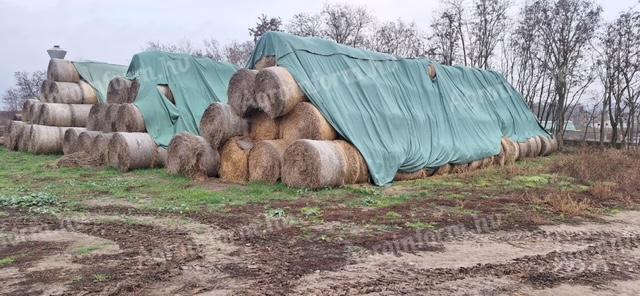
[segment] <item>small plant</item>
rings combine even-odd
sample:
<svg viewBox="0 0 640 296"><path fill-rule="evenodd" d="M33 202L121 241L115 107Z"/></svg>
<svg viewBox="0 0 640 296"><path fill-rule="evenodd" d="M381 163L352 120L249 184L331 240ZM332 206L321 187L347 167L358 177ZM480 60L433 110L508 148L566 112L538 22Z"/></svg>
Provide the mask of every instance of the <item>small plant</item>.
<svg viewBox="0 0 640 296"><path fill-rule="evenodd" d="M318 222L322 221L322 218L323 214L321 209L317 207L305 207L300 210L301 215L307 220L309 220L314 222Z"/></svg>
<svg viewBox="0 0 640 296"><path fill-rule="evenodd" d="M274 209L271 209L267 211L266 216L269 218L284 218L286 215L286 211L285 213L284 209L278 208Z"/></svg>
<svg viewBox="0 0 640 296"><path fill-rule="evenodd" d="M390 211L385 214L385 219L390 221L394 221L399 219L403 216L402 215L398 213L393 211Z"/></svg>
<svg viewBox="0 0 640 296"><path fill-rule="evenodd" d="M87 247L81 247L76 250L76 253L81 256L89 254L100 249L100 247L96 246L89 246Z"/></svg>
<svg viewBox="0 0 640 296"><path fill-rule="evenodd" d="M0 259L0 267L2 267L10 265L14 263L15 263L16 259L15 257L8 257Z"/></svg>
<svg viewBox="0 0 640 296"><path fill-rule="evenodd" d="M416 230L431 230L435 228L435 225L431 223L415 222L412 223L408 222L404 224L407 227Z"/></svg>
<svg viewBox="0 0 640 296"><path fill-rule="evenodd" d="M94 282L98 283L107 281L110 278L106 275L102 274L95 274L94 277Z"/></svg>
<svg viewBox="0 0 640 296"><path fill-rule="evenodd" d="M378 205L379 201L375 197L371 196L368 196L364 198L362 202L364 206L371 207Z"/></svg>
<svg viewBox="0 0 640 296"><path fill-rule="evenodd" d="M61 204L57 197L53 195L46 192L38 192L23 196L0 196L0 207L16 208L21 209L25 209L31 212L44 213L50 212L52 207L53 208L61 206Z"/></svg>

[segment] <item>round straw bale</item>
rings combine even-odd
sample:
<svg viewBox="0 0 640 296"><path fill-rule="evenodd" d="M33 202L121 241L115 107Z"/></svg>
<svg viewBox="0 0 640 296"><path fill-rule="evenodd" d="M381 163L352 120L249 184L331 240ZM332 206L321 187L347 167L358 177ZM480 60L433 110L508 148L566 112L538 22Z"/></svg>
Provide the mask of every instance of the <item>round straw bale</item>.
<svg viewBox="0 0 640 296"><path fill-rule="evenodd" d="M506 161L506 157L507 157L503 147L502 146L502 142L501 144L500 153L494 157L494 164L498 166L504 166Z"/></svg>
<svg viewBox="0 0 640 296"><path fill-rule="evenodd" d="M559 148L558 143L556 138L555 137L550 140L551 144L551 152L549 153L554 153L558 151Z"/></svg>
<svg viewBox="0 0 640 296"><path fill-rule="evenodd" d="M217 176L220 156L217 150L213 149L209 143L202 137L183 132L175 136L172 140L167 151L167 169L170 174L180 174L196 180L205 180L209 177L213 177Z"/></svg>
<svg viewBox="0 0 640 296"><path fill-rule="evenodd" d="M258 142L250 152L248 161L249 177L249 181L257 181L271 184L275 184L280 179L283 160L283 155L286 148L286 142L282 140L264 140Z"/></svg>
<svg viewBox="0 0 640 296"><path fill-rule="evenodd" d="M50 89L53 81L46 79L42 82L40 89L40 93L45 102L50 102Z"/></svg>
<svg viewBox="0 0 640 296"><path fill-rule="evenodd" d="M437 77L437 72L435 67L434 64L430 64L428 68L428 73L431 80L435 80Z"/></svg>
<svg viewBox="0 0 640 296"><path fill-rule="evenodd" d="M482 165L483 161L483 159L479 159L481 160L472 161L474 162L469 163L469 168L468 166L469 171L474 171L480 169Z"/></svg>
<svg viewBox="0 0 640 296"><path fill-rule="evenodd" d="M453 166L450 164L445 164L437 168L437 169L433 175L438 176L443 176L452 173Z"/></svg>
<svg viewBox="0 0 640 296"><path fill-rule="evenodd" d="M32 130L34 125L32 124L25 124L25 125L20 136L19 135L19 140L17 144L17 150L22 151L28 151L30 146Z"/></svg>
<svg viewBox="0 0 640 296"><path fill-rule="evenodd" d="M491 157L489 157L482 159L481 169L487 168L491 167L494 163L495 159L492 155Z"/></svg>
<svg viewBox="0 0 640 296"><path fill-rule="evenodd" d="M283 156L282 179L285 184L291 187L316 189L318 188L344 186L346 178L346 162L343 152L335 141L297 140L287 147Z"/></svg>
<svg viewBox="0 0 640 296"><path fill-rule="evenodd" d="M146 132L145 122L142 113L139 111L138 107L130 103L120 105L116 112L118 113L114 116L118 119L114 122L115 131L120 132Z"/></svg>
<svg viewBox="0 0 640 296"><path fill-rule="evenodd" d="M76 82L52 82L49 93L49 102L55 103L72 104L84 104L83 95L81 86Z"/></svg>
<svg viewBox="0 0 640 296"><path fill-rule="evenodd" d="M26 122L32 122L33 106L38 103L41 103L37 100L33 99L28 99L26 100L25 100L22 106L22 113L24 114L23 119Z"/></svg>
<svg viewBox="0 0 640 296"><path fill-rule="evenodd" d="M86 129L92 131L102 131L107 123L106 120L106 115L109 104L96 104L91 107L88 117Z"/></svg>
<svg viewBox="0 0 640 296"><path fill-rule="evenodd" d="M299 139L326 140L333 140L337 138L337 133L320 112L319 110L310 103L306 102L301 102L294 107L293 110L283 117L280 126L280 134L281 138L289 142L292 142Z"/></svg>
<svg viewBox="0 0 640 296"><path fill-rule="evenodd" d="M66 127L84 127L87 125L87 121L92 105L84 104L68 104L46 103L42 103L38 123L44 125Z"/></svg>
<svg viewBox="0 0 640 296"><path fill-rule="evenodd" d="M21 121L11 121L9 127L8 125L8 130L6 142L5 146L10 150L14 151L18 150L18 144L23 133L25 127L25 123Z"/></svg>
<svg viewBox="0 0 640 296"><path fill-rule="evenodd" d="M94 140L97 135L101 134L101 132L97 131L86 131L86 130L79 133L77 141L78 151L83 151L89 154L92 154L92 150L96 149L94 148L96 147L92 146Z"/></svg>
<svg viewBox="0 0 640 296"><path fill-rule="evenodd" d="M451 164L451 173L453 174L457 174L464 173L469 171L469 164L467 163L465 164Z"/></svg>
<svg viewBox="0 0 640 296"><path fill-rule="evenodd" d="M236 114L229 105L220 103L213 103L205 110L200 123L200 130L203 137L211 144L213 148L217 150L231 138L237 136L247 135L249 132L249 126L247 121Z"/></svg>
<svg viewBox="0 0 640 296"><path fill-rule="evenodd" d="M84 128L70 128L65 131L65 133L63 137L63 152L65 155L74 153L79 151L78 138L80 133L81 133L87 130Z"/></svg>
<svg viewBox="0 0 640 296"><path fill-rule="evenodd" d="M250 151L254 146L249 137L234 137L229 140L226 143L223 147L220 154L220 160L219 175L223 181L235 183L246 183L249 178L249 172L248 159Z"/></svg>
<svg viewBox="0 0 640 296"><path fill-rule="evenodd" d="M254 113L259 111L259 108L255 100L255 79L258 72L257 70L244 69L240 69L233 74L229 82L228 95L228 103L239 116L244 117L249 117Z"/></svg>
<svg viewBox="0 0 640 296"><path fill-rule="evenodd" d="M513 165L518 157L518 145L507 137L503 137L501 143L502 149L504 156L504 160L503 165Z"/></svg>
<svg viewBox="0 0 640 296"><path fill-rule="evenodd" d="M168 85L162 84L160 85L158 85L157 88L169 101L175 104L175 99L173 93Z"/></svg>
<svg viewBox="0 0 640 296"><path fill-rule="evenodd" d="M96 104L98 101L96 90L87 82L83 80L80 80L78 84L80 86L83 99L83 104Z"/></svg>
<svg viewBox="0 0 640 296"><path fill-rule="evenodd" d="M173 137L168 147L167 152L167 157L165 167L168 173L174 175L178 175L182 174L183 169L182 156L187 154L187 143L189 140L188 133L179 133Z"/></svg>
<svg viewBox="0 0 640 296"><path fill-rule="evenodd" d="M109 144L109 163L117 162L117 168L122 172L126 172L135 169L150 168L153 160L153 155L157 146L151 136L146 133L115 133L112 138Z"/></svg>
<svg viewBox="0 0 640 296"><path fill-rule="evenodd" d="M65 127L61 127L38 125L32 125L30 130L29 139L27 146L29 152L36 154L55 154L63 152L63 141L65 132L69 128Z"/></svg>
<svg viewBox="0 0 640 296"><path fill-rule="evenodd" d="M151 167L154 168L160 168L165 167L167 160L168 155L167 151L168 150L162 147L158 146L157 147L153 154Z"/></svg>
<svg viewBox="0 0 640 296"><path fill-rule="evenodd" d="M397 172L395 176L394 177L394 181L405 181L423 179L429 177L429 172L425 170L421 170L414 172L410 173L406 172Z"/></svg>
<svg viewBox="0 0 640 296"><path fill-rule="evenodd" d="M536 151L539 150L536 142L535 137L534 137L527 139L528 150L527 157L532 158L536 156Z"/></svg>
<svg viewBox="0 0 640 296"><path fill-rule="evenodd" d="M260 113L255 114L248 120L250 128L250 134L251 138L255 141L269 140L280 139L280 123L282 121L278 118L272 119L262 112L258 112Z"/></svg>
<svg viewBox="0 0 640 296"><path fill-rule="evenodd" d="M98 133L93 139L91 145L92 149L90 149L89 154L94 158L95 158L100 165L104 165L108 163L108 158L109 144L113 136L113 133Z"/></svg>
<svg viewBox="0 0 640 296"><path fill-rule="evenodd" d="M272 67L276 66L277 62L276 57L274 56L264 56L266 57L262 57L255 65L255 69L257 70L261 70L265 68Z"/></svg>
<svg viewBox="0 0 640 296"><path fill-rule="evenodd" d="M363 157L357 148L351 144L343 140L337 140L336 143L340 149L344 156L345 160L346 169L345 174L345 184L355 184L368 182L369 178L369 173L367 164Z"/></svg>
<svg viewBox="0 0 640 296"><path fill-rule="evenodd" d="M118 113L119 110L122 105L123 104L107 104L106 113L105 111L104 119L104 123L102 126L102 132L108 133L111 132L115 132L116 130L116 125L119 120Z"/></svg>
<svg viewBox="0 0 640 296"><path fill-rule="evenodd" d="M262 70L256 75L255 90L255 98L257 103L261 110L265 112L270 118L276 118L286 114L292 110L298 103L306 100L305 95L287 69L280 67L270 67Z"/></svg>
<svg viewBox="0 0 640 296"><path fill-rule="evenodd" d="M29 117L31 124L36 124L47 125L42 122L42 114L44 107L43 109L44 104L48 104L47 103L38 102L34 103L30 106L29 114L30 113Z"/></svg>
<svg viewBox="0 0 640 296"><path fill-rule="evenodd" d="M122 77L114 77L109 83L107 91L107 103L114 104L132 103L133 102L131 93L133 81Z"/></svg>
<svg viewBox="0 0 640 296"><path fill-rule="evenodd" d="M551 140L549 137L543 136L539 136L541 144L541 155L544 156L548 156L551 152Z"/></svg>
<svg viewBox="0 0 640 296"><path fill-rule="evenodd" d="M518 151L519 151L517 160L521 160L527 157L530 149L529 150L529 146L528 142L519 142L517 143L518 147Z"/></svg>
<svg viewBox="0 0 640 296"><path fill-rule="evenodd" d="M47 72L47 79L52 81L61 82L77 82L80 80L80 76L72 62L67 60L54 58L49 61Z"/></svg>

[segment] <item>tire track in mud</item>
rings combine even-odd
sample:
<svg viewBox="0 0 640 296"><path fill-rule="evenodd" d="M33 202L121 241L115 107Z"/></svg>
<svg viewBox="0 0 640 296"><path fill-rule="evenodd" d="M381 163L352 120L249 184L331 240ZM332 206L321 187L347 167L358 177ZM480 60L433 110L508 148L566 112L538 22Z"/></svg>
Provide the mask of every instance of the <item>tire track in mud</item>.
<svg viewBox="0 0 640 296"><path fill-rule="evenodd" d="M322 289L323 294L337 295L360 294L411 293L423 292L447 294L461 286L461 282L475 278L484 280L465 284L490 294L491 291L512 290L509 284L501 283L500 278L509 277L517 282L535 287L550 287L563 283L575 283L596 286L600 286L611 280L626 280L637 278L640 271L640 235L622 231L577 231L533 231L535 232L498 235L491 234L495 240L517 239L521 241L540 240L569 241L595 241L586 247L576 251L554 251L539 255L518 257L506 263L490 263L458 268L420 268L409 265L395 266L382 271L378 271L372 276L345 282L338 281L328 285L327 289ZM303 290L304 293L318 293L319 291Z"/></svg>

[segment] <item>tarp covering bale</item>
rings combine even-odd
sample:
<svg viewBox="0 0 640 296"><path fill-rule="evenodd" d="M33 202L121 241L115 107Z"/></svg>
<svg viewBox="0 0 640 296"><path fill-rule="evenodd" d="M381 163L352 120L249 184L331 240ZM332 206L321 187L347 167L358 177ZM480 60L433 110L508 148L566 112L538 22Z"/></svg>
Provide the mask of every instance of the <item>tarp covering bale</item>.
<svg viewBox="0 0 640 296"><path fill-rule="evenodd" d="M82 104L68 104L42 103L38 118L38 123L44 125L64 127L84 127L87 125L87 121L92 105Z"/></svg>
<svg viewBox="0 0 640 296"><path fill-rule="evenodd" d="M250 135L253 141L257 141L268 140L272 140L280 138L280 127L281 121L279 118L273 119L268 116L262 112L255 113L248 119L250 128Z"/></svg>
<svg viewBox="0 0 640 296"><path fill-rule="evenodd" d="M108 86L111 80L116 77L120 77L125 75L127 68L126 66L92 61L74 61L73 63L80 77L90 85L94 90L97 101L92 100L92 96L88 96L85 90L84 103L88 104L101 103L107 103L107 92ZM81 88L86 90L84 87Z"/></svg>
<svg viewBox="0 0 640 296"><path fill-rule="evenodd" d="M364 162L360 155L355 148L344 149L351 145L343 141L298 140L292 143L284 152L284 161L282 169L282 179L284 183L291 187L300 188L309 188L314 189L326 187L334 187L366 181L368 176ZM356 158L355 161L346 158Z"/></svg>
<svg viewBox="0 0 640 296"><path fill-rule="evenodd" d="M233 74L229 82L228 95L228 103L239 116L244 117L248 117L255 113L260 111L259 107L256 102L254 88L255 90L255 79L258 72L257 70L245 69L240 69Z"/></svg>
<svg viewBox="0 0 640 296"><path fill-rule="evenodd" d="M63 152L66 156L66 154L71 154L79 151L78 138L80 133L81 133L87 130L84 128L71 128L66 130L63 139Z"/></svg>
<svg viewBox="0 0 640 296"><path fill-rule="evenodd" d="M146 130L160 146L167 147L174 136L179 133L185 131L194 134L201 134L199 127L203 113L208 106L215 102L227 103L227 91L229 80L238 67L228 64L222 63L206 58L198 58L190 55L148 51L134 55L128 69L126 78L139 81L139 90L134 103L143 115ZM170 101L157 86L168 86L171 92L175 102Z"/></svg>
<svg viewBox="0 0 640 296"><path fill-rule="evenodd" d="M183 132L175 136L171 142L167 151L167 171L172 174L176 175L180 174L195 180L204 180L210 177L214 177L218 175L219 158L220 158L218 151L212 148L210 144L202 137Z"/></svg>
<svg viewBox="0 0 640 296"><path fill-rule="evenodd" d="M213 103L205 111L200 123L200 128L202 136L212 145L214 149L219 149L223 145L231 138L235 136L240 136L248 134L249 130L249 126L247 121L236 114L229 105L221 103Z"/></svg>
<svg viewBox="0 0 640 296"><path fill-rule="evenodd" d="M144 120L142 114L137 107L133 104L126 103L128 104L122 104L117 110L116 117L117 119L114 123L114 127L116 132L146 132Z"/></svg>
<svg viewBox="0 0 640 296"><path fill-rule="evenodd" d="M255 99L259 108L271 118L276 118L284 115L291 111L296 105L306 99L305 95L287 69L280 67L269 67L258 72L255 81Z"/></svg>
<svg viewBox="0 0 640 296"><path fill-rule="evenodd" d="M516 90L498 72L469 68L444 66L425 59L406 59L349 47L321 38L303 38L280 32L268 32L259 40L246 68L254 68L261 59L268 56L274 56L279 67L285 68L313 104L341 136L357 147L367 161L372 180L380 186L392 181L397 172L414 172L425 169L440 167L450 163L466 163L500 154L501 138L505 136L516 141L524 141L529 138L547 134ZM431 64L436 70L437 78L432 80L427 73ZM256 92L260 86L260 77L263 69L256 77Z"/></svg>
<svg viewBox="0 0 640 296"><path fill-rule="evenodd" d="M38 125L32 125L29 134L29 140L27 146L29 152L36 154L53 154L62 153L63 149L63 141L65 132L69 128L65 127L61 127Z"/></svg>
<svg viewBox="0 0 640 296"><path fill-rule="evenodd" d="M337 136L336 132L317 109L311 103L305 102L301 102L294 107L289 113L282 118L280 126L280 134L281 138L289 142L292 142L299 139L324 140L334 140Z"/></svg>
<svg viewBox="0 0 640 296"><path fill-rule="evenodd" d="M150 135L146 133L115 133L112 138L109 144L109 162L112 164L116 164L117 169L123 172L125 172L136 169L150 168L153 162L153 157L157 146Z"/></svg>
<svg viewBox="0 0 640 296"><path fill-rule="evenodd" d="M250 138L246 137L234 137L229 139L223 147L220 153L220 162L219 173L220 177L223 181L235 183L246 183L249 178L249 174L248 159L250 150L252 149L254 145Z"/></svg>
<svg viewBox="0 0 640 296"><path fill-rule="evenodd" d="M251 149L248 160L249 181L257 181L271 184L275 184L280 178L284 152L287 146L285 140L264 140L256 143L255 147Z"/></svg>

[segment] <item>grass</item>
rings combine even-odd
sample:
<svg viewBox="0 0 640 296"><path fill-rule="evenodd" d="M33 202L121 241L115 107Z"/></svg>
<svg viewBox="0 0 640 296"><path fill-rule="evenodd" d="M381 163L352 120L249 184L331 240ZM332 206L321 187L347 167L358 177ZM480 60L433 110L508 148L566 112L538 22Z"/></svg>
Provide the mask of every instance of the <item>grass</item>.
<svg viewBox="0 0 640 296"><path fill-rule="evenodd" d="M0 207L26 209L32 211L81 211L85 201L97 199L128 201L138 208L177 213L212 211L250 204L261 204L264 208L264 215L256 215L256 220L262 217L281 218L290 215L301 221L322 223L329 217L336 220L330 211L336 207L345 208L352 212L376 212L375 218L364 218L356 223L378 223L382 225L390 222L396 227L411 229L430 229L439 225L438 217L452 215L456 217L484 215L499 211L523 214L533 212L542 215L562 218L591 215L595 212L606 212L608 208L624 209L633 203L629 197L640 191L640 187L635 180L640 179L640 155L613 150L601 151L584 150L518 162L515 166L502 168L497 167L455 175L433 177L420 180L399 182L387 187L360 185L334 189L310 190L291 189L280 183L275 185L252 183L242 186L235 185L212 189L201 183L195 183L186 178L168 175L162 168L121 173L113 169L56 168L52 165L58 156L39 156L18 152L13 152L0 148ZM313 204L302 208L293 206L298 199L312 200ZM500 200L494 207L482 208L482 203ZM407 209L421 213L416 218ZM272 206L274 201L278 201L278 206Z"/></svg>
<svg viewBox="0 0 640 296"><path fill-rule="evenodd" d="M99 246L84 246L86 247L81 247L75 250L75 253L80 256L82 256L90 254L101 249L101 247Z"/></svg>
<svg viewBox="0 0 640 296"><path fill-rule="evenodd" d="M15 263L16 259L15 257L7 257L0 259L0 267L4 267L12 264Z"/></svg>
<svg viewBox="0 0 640 296"><path fill-rule="evenodd" d="M94 277L93 281L97 283L104 282L109 280L109 276L102 274L95 274Z"/></svg>

